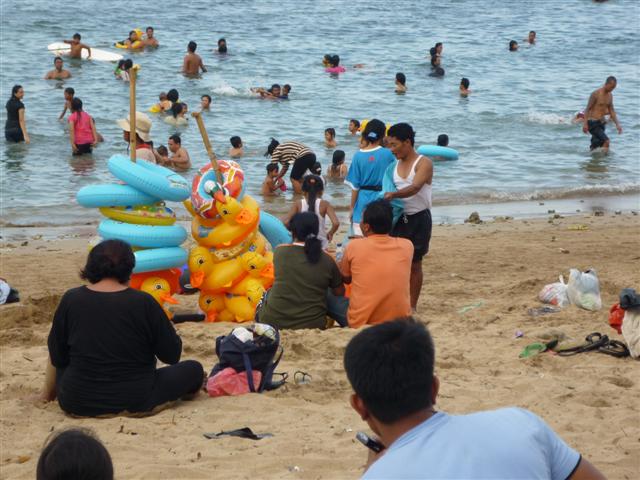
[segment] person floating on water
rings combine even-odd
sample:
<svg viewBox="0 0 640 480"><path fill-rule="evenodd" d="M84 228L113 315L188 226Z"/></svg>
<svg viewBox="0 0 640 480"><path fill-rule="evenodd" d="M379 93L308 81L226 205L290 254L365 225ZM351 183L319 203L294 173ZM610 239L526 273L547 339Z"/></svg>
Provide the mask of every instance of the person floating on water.
<svg viewBox="0 0 640 480"><path fill-rule="evenodd" d="M518 47L518 42L514 40L511 40L509 43L509 47L508 47L510 52L514 52L518 50L519 46Z"/></svg>
<svg viewBox="0 0 640 480"><path fill-rule="evenodd" d="M617 85L617 79L613 76L609 76L602 87L594 91L590 96L587 107L584 112L583 133L591 133L591 138L590 151L601 147L603 152L607 153L611 142L605 132L606 122L605 118L608 114L616 127L619 134L623 131L618 120L613 104L613 98L612 93Z"/></svg>
<svg viewBox="0 0 640 480"><path fill-rule="evenodd" d="M62 120L64 117L67 111L71 109L71 103L73 99L75 94L75 90L71 87L67 87L64 91L64 99L65 101L63 110L61 114L59 115L58 120Z"/></svg>
<svg viewBox="0 0 640 480"><path fill-rule="evenodd" d="M528 43L528 44L533 45L536 43L536 35L537 35L535 31L531 30L528 35L528 38L524 40Z"/></svg>
<svg viewBox="0 0 640 480"><path fill-rule="evenodd" d="M395 93L400 94L402 94L406 93L407 89L406 82L406 77L404 73L400 72L397 72L395 78Z"/></svg>
<svg viewBox="0 0 640 480"><path fill-rule="evenodd" d="M283 179L279 177L279 165L276 163L269 163L266 167L266 176L262 183L262 187L261 191L263 195L268 196L274 196L279 194L283 187L286 189Z"/></svg>
<svg viewBox="0 0 640 480"><path fill-rule="evenodd" d="M79 33L75 33L72 38L72 40L64 40L63 42L70 45L70 51L68 55L71 58L76 58L80 59L82 50L85 49L88 51L88 55L87 59L91 59L91 48L87 45L81 42L81 36Z"/></svg>
<svg viewBox="0 0 640 480"><path fill-rule="evenodd" d="M460 94L461 96L466 97L471 93L471 90L469 89L470 83L469 79L465 77L464 76L461 80L459 88Z"/></svg>
<svg viewBox="0 0 640 480"><path fill-rule="evenodd" d="M142 40L142 39L136 30L133 30L129 32L129 37L120 43L125 46L127 49L142 48L139 46L134 47L134 43L135 45L137 41L138 42L140 43L143 48L144 44Z"/></svg>
<svg viewBox="0 0 640 480"><path fill-rule="evenodd" d="M54 59L54 69L50 71L45 75L44 80L62 80L70 78L72 75L69 71L63 68L64 65L62 57L56 56Z"/></svg>
<svg viewBox="0 0 640 480"><path fill-rule="evenodd" d="M358 133L360 128L360 121L356 119L350 119L348 126L348 130L350 135L355 137Z"/></svg>
<svg viewBox="0 0 640 480"><path fill-rule="evenodd" d="M393 181L397 189L395 192L387 192L384 196L384 200L403 199L403 212L393 229L392 236L406 238L412 242L414 248L410 279L410 295L411 307L415 313L423 282L422 258L428 253L432 230L432 219L431 215L433 164L431 159L417 153L414 146L415 138L415 133L411 125L404 123L399 123L390 127L388 134L390 149L398 160L393 173Z"/></svg>
<svg viewBox="0 0 640 480"><path fill-rule="evenodd" d="M336 132L334 128L326 128L324 132L324 144L326 148L335 148L337 147L337 143L335 139L336 135Z"/></svg>
<svg viewBox="0 0 640 480"><path fill-rule="evenodd" d="M30 144L30 138L27 132L26 124L25 107L21 100L24 98L24 91L22 85L14 85L11 92L11 97L6 104L6 108L7 114L5 126L5 137L8 142L20 142L24 141L26 144Z"/></svg>
<svg viewBox="0 0 640 480"><path fill-rule="evenodd" d="M201 96L201 111L209 111L212 100L211 96L207 94L205 94Z"/></svg>
<svg viewBox="0 0 640 480"><path fill-rule="evenodd" d="M282 89L282 92L281 95L277 98L282 99L288 99L292 88L290 84L285 84Z"/></svg>
<svg viewBox="0 0 640 480"><path fill-rule="evenodd" d="M197 43L194 41L189 41L187 48L187 53L184 58L183 63L182 69L182 73L186 75L195 76L199 74L201 69L203 73L208 71L203 63L202 58L197 54L195 52L197 48Z"/></svg>
<svg viewBox="0 0 640 480"><path fill-rule="evenodd" d="M439 78L444 77L445 73L445 71L442 67L438 66L430 73L429 74L430 77L434 77Z"/></svg>
<svg viewBox="0 0 640 480"><path fill-rule="evenodd" d="M171 115L165 117L164 122L173 126L179 127L188 125L188 120L186 116L187 111L186 104L179 102L174 102L170 110Z"/></svg>
<svg viewBox="0 0 640 480"><path fill-rule="evenodd" d="M447 134L440 134L437 138L437 146L441 146L446 147L449 145L449 138Z"/></svg>
<svg viewBox="0 0 640 480"><path fill-rule="evenodd" d="M142 40L145 47L150 47L155 48L159 46L159 42L155 36L154 35L154 28L150 26L149 25L146 29L146 38Z"/></svg>
<svg viewBox="0 0 640 480"><path fill-rule="evenodd" d="M225 38L220 38L217 43L217 52L220 54L225 54L228 52L227 43Z"/></svg>
<svg viewBox="0 0 640 480"><path fill-rule="evenodd" d="M283 99L288 99L289 92L291 91L291 85L286 84L284 88L284 92L279 84L273 84L269 89L265 89L261 87L257 87L251 88L251 92L259 94L262 99L274 100Z"/></svg>
<svg viewBox="0 0 640 480"><path fill-rule="evenodd" d="M316 162L316 156L312 150L304 144L293 141L288 141L281 144L276 140L272 138L265 154L266 157L271 157L271 163L279 163L282 167L278 177L279 179L283 178L291 166L291 172L290 177L295 193L302 193L302 179L307 170L312 170Z"/></svg>
<svg viewBox="0 0 640 480"><path fill-rule="evenodd" d="M244 148L243 143L241 137L237 136L231 136L230 141L231 147L228 152L230 158L241 158L244 154Z"/></svg>

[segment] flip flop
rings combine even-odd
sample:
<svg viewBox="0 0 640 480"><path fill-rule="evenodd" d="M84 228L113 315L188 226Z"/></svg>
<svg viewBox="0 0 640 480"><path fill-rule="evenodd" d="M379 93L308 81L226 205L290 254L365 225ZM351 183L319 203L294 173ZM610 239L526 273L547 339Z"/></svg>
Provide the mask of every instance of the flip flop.
<svg viewBox="0 0 640 480"><path fill-rule="evenodd" d="M529 358L539 354L547 350L546 344L538 342L527 345L524 347L523 351L519 354L519 358Z"/></svg>
<svg viewBox="0 0 640 480"><path fill-rule="evenodd" d="M598 332L595 332L585 337L586 343L573 347L562 349L555 350L559 356L570 356L581 353L597 350L600 348L605 346L610 343L609 337L607 335L603 335Z"/></svg>

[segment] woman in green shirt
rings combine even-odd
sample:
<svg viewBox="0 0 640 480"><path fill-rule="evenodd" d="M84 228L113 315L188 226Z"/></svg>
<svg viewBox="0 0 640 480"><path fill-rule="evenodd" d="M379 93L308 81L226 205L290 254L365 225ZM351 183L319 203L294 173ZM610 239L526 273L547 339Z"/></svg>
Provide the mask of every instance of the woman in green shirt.
<svg viewBox="0 0 640 480"><path fill-rule="evenodd" d="M316 328L327 328L327 294L330 289L335 296L343 296L345 291L340 271L334 260L322 250L321 242L318 238L319 222L317 216L310 212L295 214L289 223L294 243L277 247L274 254L275 281L257 315L260 322L272 325L281 329Z"/></svg>

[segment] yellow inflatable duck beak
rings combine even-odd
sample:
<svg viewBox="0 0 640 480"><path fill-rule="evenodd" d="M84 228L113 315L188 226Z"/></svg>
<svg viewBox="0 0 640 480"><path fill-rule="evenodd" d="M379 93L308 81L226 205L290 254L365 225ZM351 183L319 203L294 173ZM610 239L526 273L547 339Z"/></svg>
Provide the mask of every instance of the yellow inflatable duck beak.
<svg viewBox="0 0 640 480"><path fill-rule="evenodd" d="M160 297L160 299L164 302L172 304L179 304L179 301L173 297L169 294L162 294Z"/></svg>
<svg viewBox="0 0 640 480"><path fill-rule="evenodd" d="M225 204L227 203L227 199L225 195L223 190L217 190L213 195L215 200Z"/></svg>
<svg viewBox="0 0 640 480"><path fill-rule="evenodd" d="M217 317L217 313L215 311L211 311L207 313L205 321L205 322L210 323L212 323L216 321Z"/></svg>
<svg viewBox="0 0 640 480"><path fill-rule="evenodd" d="M251 224L254 220L255 218L252 212L245 208L243 208L238 214L235 219L236 223L240 224L245 225Z"/></svg>
<svg viewBox="0 0 640 480"><path fill-rule="evenodd" d="M260 276L264 278L266 278L272 280L274 279L274 267L272 263L271 263L266 266L260 271Z"/></svg>
<svg viewBox="0 0 640 480"><path fill-rule="evenodd" d="M198 271L196 272L192 272L190 276L190 282L191 286L195 288L199 288L202 284L205 276L203 271Z"/></svg>

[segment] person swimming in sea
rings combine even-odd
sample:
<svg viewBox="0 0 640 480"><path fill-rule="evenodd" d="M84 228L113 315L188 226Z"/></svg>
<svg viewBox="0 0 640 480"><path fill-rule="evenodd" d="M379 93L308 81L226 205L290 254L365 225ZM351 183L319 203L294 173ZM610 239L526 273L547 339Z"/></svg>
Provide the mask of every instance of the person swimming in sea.
<svg viewBox="0 0 640 480"><path fill-rule="evenodd" d="M406 82L406 77L404 73L400 72L397 72L395 78L395 93L399 94L403 94L406 93L407 89Z"/></svg>
<svg viewBox="0 0 640 480"><path fill-rule="evenodd" d="M230 147L228 153L230 158L241 158L244 154L244 148L243 143L241 137L237 136L232 136L230 139L231 149Z"/></svg>
<svg viewBox="0 0 640 480"><path fill-rule="evenodd" d="M347 176L348 168L345 162L345 152L342 150L335 150L333 153L332 162L329 166L326 173L327 178L334 179L343 179Z"/></svg>
<svg viewBox="0 0 640 480"><path fill-rule="evenodd" d="M471 92L470 88L469 90L470 83L469 79L465 77L464 76L461 80L459 88L460 94L463 97L467 97Z"/></svg>
<svg viewBox="0 0 640 480"><path fill-rule="evenodd" d="M279 195L281 190L282 191L286 190L286 186L283 179L279 177L279 165L276 163L269 163L266 167L266 176L262 183L262 187L261 191L263 195L268 196L272 196Z"/></svg>
<svg viewBox="0 0 640 480"><path fill-rule="evenodd" d="M437 67L430 73L429 74L430 77L434 77L439 78L444 77L445 73L445 70L441 67Z"/></svg>
<svg viewBox="0 0 640 480"><path fill-rule="evenodd" d="M358 133L360 129L360 121L356 119L350 119L348 126L348 131L351 136L356 136Z"/></svg>
<svg viewBox="0 0 640 480"><path fill-rule="evenodd" d="M336 132L334 128L327 128L324 132L324 144L326 148L335 148L337 147L337 143L335 139L336 135Z"/></svg>
<svg viewBox="0 0 640 480"><path fill-rule="evenodd" d="M185 116L187 110L186 109L184 104L179 102L175 102L170 109L171 115L164 118L165 122L176 127L181 126L185 126L188 124L188 120Z"/></svg>
<svg viewBox="0 0 640 480"><path fill-rule="evenodd" d="M512 39L509 43L509 50L510 52L514 52L518 50L519 46L517 41L513 40Z"/></svg>

